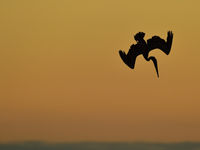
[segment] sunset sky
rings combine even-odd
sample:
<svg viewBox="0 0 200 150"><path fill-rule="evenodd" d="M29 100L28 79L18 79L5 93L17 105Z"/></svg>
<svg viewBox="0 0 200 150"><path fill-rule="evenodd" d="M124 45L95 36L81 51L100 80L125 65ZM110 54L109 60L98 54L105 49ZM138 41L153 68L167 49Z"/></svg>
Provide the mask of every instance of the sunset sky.
<svg viewBox="0 0 200 150"><path fill-rule="evenodd" d="M200 15L200 0L90 0L0 0L0 142L23 141L48 141L52 142L75 141L157 141L162 142L193 141L200 141ZM134 71L127 67L120 58L118 52L121 49L127 52L131 44L135 43L133 37L135 33L142 31L146 33L145 40L155 35L166 39L168 30L173 30L174 38L171 52L168 56L159 51L154 51L149 54L157 57L160 76L158 79L153 64L144 60L143 56L138 56Z"/></svg>

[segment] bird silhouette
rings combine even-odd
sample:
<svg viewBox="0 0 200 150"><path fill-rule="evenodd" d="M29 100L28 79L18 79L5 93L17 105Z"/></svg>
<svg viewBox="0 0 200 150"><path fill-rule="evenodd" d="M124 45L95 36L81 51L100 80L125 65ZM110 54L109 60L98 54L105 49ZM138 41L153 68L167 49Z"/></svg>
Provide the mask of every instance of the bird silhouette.
<svg viewBox="0 0 200 150"><path fill-rule="evenodd" d="M162 39L158 36L154 36L150 39L147 40L147 43L144 39L145 33L141 32L138 32L134 37L135 41L136 39L137 44L132 44L127 54L123 51L121 50L120 49L119 54L124 63L130 67L132 69L134 69L137 56L142 54L146 61L148 61L152 60L153 63L157 73L158 78L159 76L159 74L157 62L156 58L152 56L149 57L149 52L155 49L158 49L165 53L167 55L169 55L171 49L173 37L173 35L172 31L168 31L167 40Z"/></svg>

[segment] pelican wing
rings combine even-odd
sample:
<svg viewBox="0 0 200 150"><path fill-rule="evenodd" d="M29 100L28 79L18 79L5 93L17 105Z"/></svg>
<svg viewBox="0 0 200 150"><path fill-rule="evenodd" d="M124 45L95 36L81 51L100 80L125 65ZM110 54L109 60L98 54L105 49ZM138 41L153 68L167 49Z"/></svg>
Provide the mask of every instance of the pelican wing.
<svg viewBox="0 0 200 150"><path fill-rule="evenodd" d="M149 51L153 50L154 49L159 49L164 52L164 53L168 55L170 52L172 44L173 36L173 35L172 31L169 31L168 33L167 40L166 42L163 38L162 40L159 36L154 36L150 39L147 40L147 45L149 49Z"/></svg>
<svg viewBox="0 0 200 150"><path fill-rule="evenodd" d="M130 67L132 69L134 69L135 65L136 57L141 54L142 54L141 51L136 49L135 46L136 45L132 45L130 48L128 53L127 54L123 51L121 50L120 49L119 54L124 63Z"/></svg>

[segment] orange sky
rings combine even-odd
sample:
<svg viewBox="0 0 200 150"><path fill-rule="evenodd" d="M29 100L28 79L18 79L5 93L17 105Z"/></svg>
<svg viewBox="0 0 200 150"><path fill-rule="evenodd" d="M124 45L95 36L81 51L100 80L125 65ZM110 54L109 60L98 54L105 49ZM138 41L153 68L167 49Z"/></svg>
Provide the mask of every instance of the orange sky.
<svg viewBox="0 0 200 150"><path fill-rule="evenodd" d="M200 53L199 47L200 31L200 1L196 0L191 1L187 0L170 0L166 1L154 0L143 0L139 1L129 0L87 0L83 1L79 0L0 0L0 7L0 111L0 142L33 140L54 141L200 141L200 95L199 91L200 79L199 59ZM157 57L160 76L158 80L152 62L146 62L142 56L137 58L136 67L133 71L123 64L118 54L118 50L122 49L127 52L131 44L135 42L132 36L139 31L146 32L145 40L156 34L166 39L168 30L173 30L174 36L172 50L169 56L157 51L150 53Z"/></svg>

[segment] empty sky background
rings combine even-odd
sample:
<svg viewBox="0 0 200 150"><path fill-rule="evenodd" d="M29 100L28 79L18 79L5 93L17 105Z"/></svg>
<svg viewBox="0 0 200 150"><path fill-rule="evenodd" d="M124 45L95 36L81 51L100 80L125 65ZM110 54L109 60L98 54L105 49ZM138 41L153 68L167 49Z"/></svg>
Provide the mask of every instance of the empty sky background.
<svg viewBox="0 0 200 150"><path fill-rule="evenodd" d="M96 0L0 0L0 142L40 140L61 142L66 141L159 141L163 142L190 141L200 141L200 47L200 0L194 0ZM169 29L175 33L171 52L169 56L159 51L149 53L157 57L160 74L160 78L158 79L152 62L146 62L142 56L138 57L134 71L130 69L120 60L118 53L120 49L128 51L130 45L135 42L132 35L141 30L146 33L145 40L156 34L165 39Z"/></svg>

